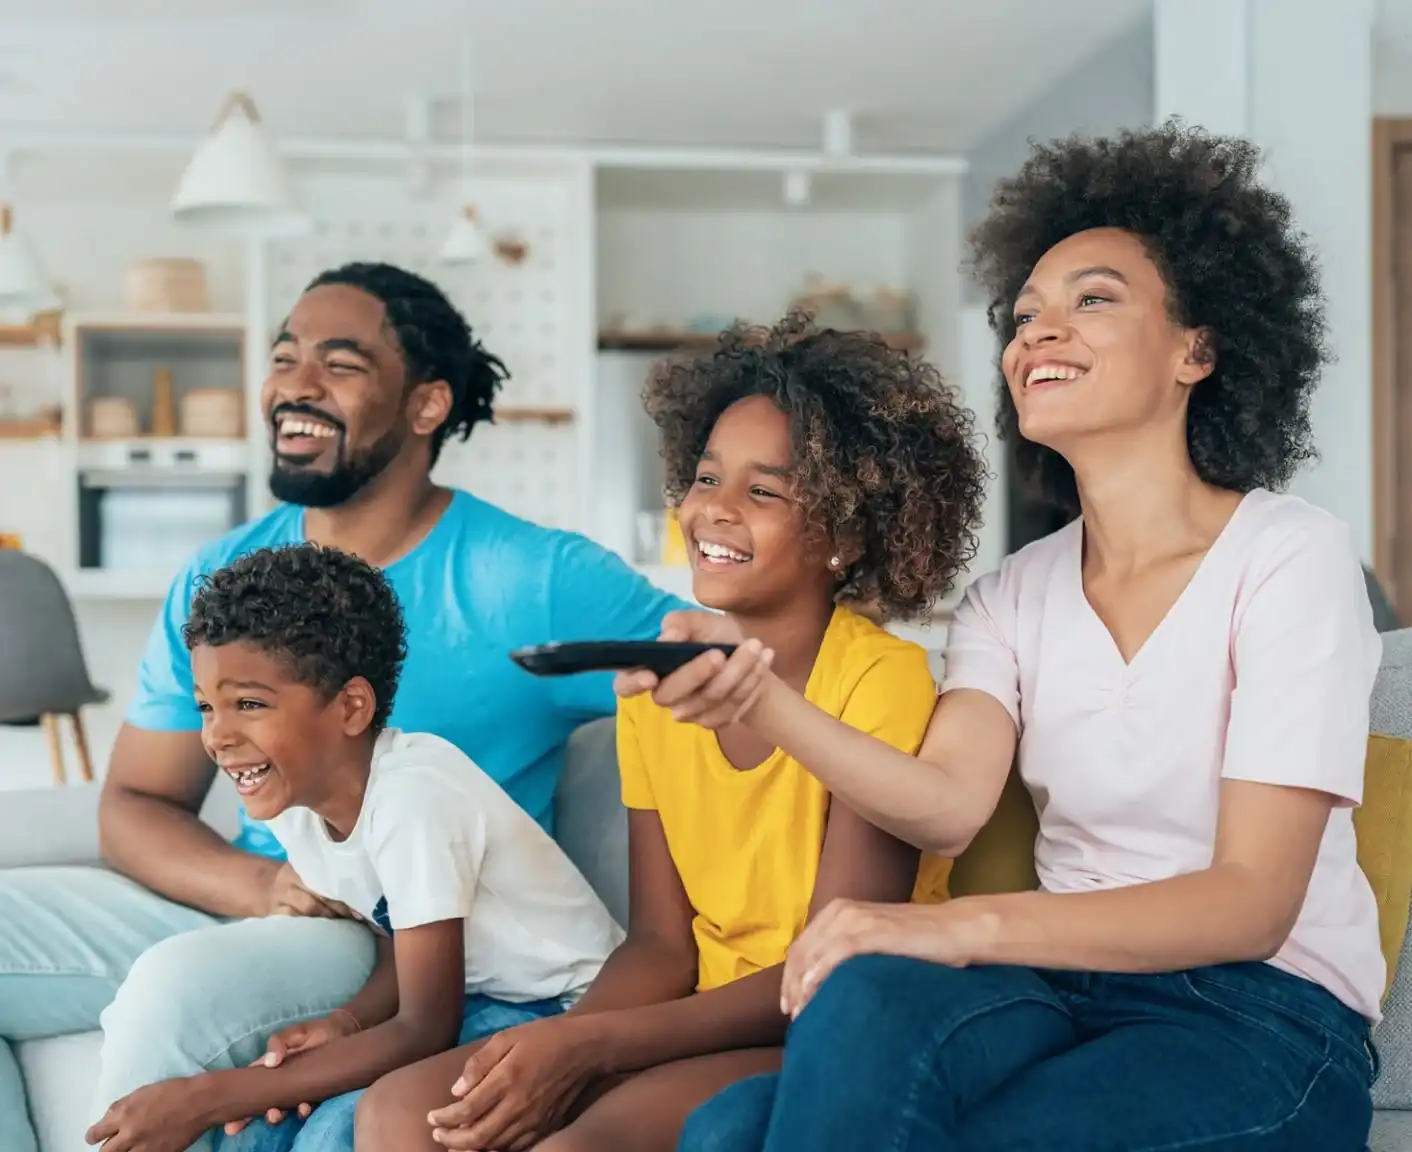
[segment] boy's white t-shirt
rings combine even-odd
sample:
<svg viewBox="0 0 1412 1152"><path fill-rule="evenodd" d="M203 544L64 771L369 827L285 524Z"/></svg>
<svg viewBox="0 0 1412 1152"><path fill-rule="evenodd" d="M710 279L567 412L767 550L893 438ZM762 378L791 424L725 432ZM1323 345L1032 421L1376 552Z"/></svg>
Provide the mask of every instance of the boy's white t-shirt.
<svg viewBox="0 0 1412 1152"><path fill-rule="evenodd" d="M291 807L268 822L305 887L321 896L341 901L383 932L404 930L443 920L465 918L466 990L514 1003L577 996L588 986L624 935L590 885L551 837L463 752L438 736L387 729L377 739L362 810L348 839L337 842L315 811Z"/></svg>

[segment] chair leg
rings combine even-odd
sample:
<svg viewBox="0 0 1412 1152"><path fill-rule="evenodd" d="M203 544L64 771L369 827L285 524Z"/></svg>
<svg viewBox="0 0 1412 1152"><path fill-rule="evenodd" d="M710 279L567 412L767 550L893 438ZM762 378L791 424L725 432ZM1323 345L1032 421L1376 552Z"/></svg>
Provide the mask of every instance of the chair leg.
<svg viewBox="0 0 1412 1152"><path fill-rule="evenodd" d="M81 777L86 782L92 782L94 778L84 725L80 714L76 712L69 716L72 728L72 734L76 747Z"/></svg>
<svg viewBox="0 0 1412 1152"><path fill-rule="evenodd" d="M57 716L53 714L46 714L41 718L49 746L54 783L59 786L67 785L66 773L62 751L60 730Z"/></svg>

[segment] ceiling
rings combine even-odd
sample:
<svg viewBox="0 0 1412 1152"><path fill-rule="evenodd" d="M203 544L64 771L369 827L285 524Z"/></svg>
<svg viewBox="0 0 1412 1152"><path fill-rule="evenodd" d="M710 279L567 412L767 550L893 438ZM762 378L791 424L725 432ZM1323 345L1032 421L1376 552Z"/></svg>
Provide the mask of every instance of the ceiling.
<svg viewBox="0 0 1412 1152"><path fill-rule="evenodd" d="M42 0L0 0L0 148L6 125L196 134L206 130L230 88L249 89L274 130L284 136L393 136L404 131L406 100L416 96L444 101L437 130L455 135L462 28L473 34L476 138L507 142L817 147L827 109L853 109L859 151L963 152L1149 15L1148 0L1090 0L1056 6L1045 0Z"/></svg>

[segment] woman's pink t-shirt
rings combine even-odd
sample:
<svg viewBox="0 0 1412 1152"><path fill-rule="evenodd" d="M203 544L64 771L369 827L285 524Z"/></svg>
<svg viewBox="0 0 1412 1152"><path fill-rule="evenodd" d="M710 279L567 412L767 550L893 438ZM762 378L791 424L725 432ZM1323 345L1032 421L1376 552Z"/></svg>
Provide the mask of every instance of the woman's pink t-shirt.
<svg viewBox="0 0 1412 1152"><path fill-rule="evenodd" d="M1082 589L1082 521L1026 547L969 588L949 632L943 688L984 690L1008 708L1020 734L1018 768L1040 815L1035 861L1043 889L1062 894L1156 881L1203 869L1212 863L1221 780L1228 779L1319 790L1336 798L1302 910L1292 934L1271 963L1322 985L1369 1020L1377 1020L1385 978L1374 895L1357 862L1352 810L1362 799L1371 689L1382 655L1360 564L1345 524L1298 498L1257 490L1246 496L1176 603L1128 664Z"/></svg>

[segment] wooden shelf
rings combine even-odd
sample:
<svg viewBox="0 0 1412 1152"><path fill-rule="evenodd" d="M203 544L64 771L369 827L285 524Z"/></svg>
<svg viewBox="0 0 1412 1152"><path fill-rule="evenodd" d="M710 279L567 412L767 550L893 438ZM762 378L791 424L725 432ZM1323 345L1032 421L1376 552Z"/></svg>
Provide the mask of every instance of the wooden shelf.
<svg viewBox="0 0 1412 1152"><path fill-rule="evenodd" d="M62 415L56 410L51 412L23 418L0 418L0 440L22 439L26 440L59 438L62 433Z"/></svg>
<svg viewBox="0 0 1412 1152"><path fill-rule="evenodd" d="M576 410L566 407L495 407L494 412L494 422L504 424L542 423L553 426L573 423L576 418Z"/></svg>
<svg viewBox="0 0 1412 1152"><path fill-rule="evenodd" d="M656 330L633 331L606 329L599 332L598 347L600 351L612 350L663 353L707 350L716 344L719 334L715 332ZM919 333L909 332L882 333L889 345L900 350L919 351L925 347L925 338Z"/></svg>
<svg viewBox="0 0 1412 1152"><path fill-rule="evenodd" d="M0 347L26 348L49 347L57 347L61 341L63 322L62 313L55 312L39 314L30 323L22 325L8 324L0 324Z"/></svg>

